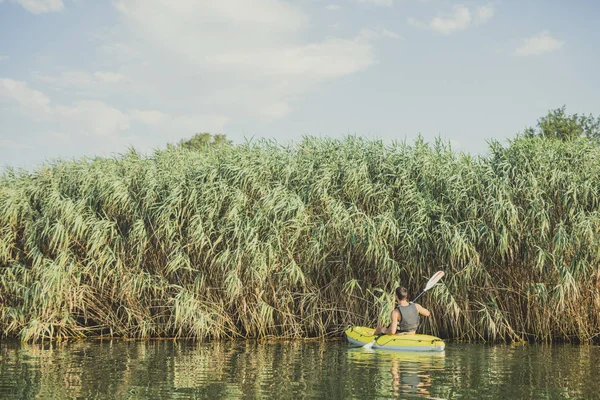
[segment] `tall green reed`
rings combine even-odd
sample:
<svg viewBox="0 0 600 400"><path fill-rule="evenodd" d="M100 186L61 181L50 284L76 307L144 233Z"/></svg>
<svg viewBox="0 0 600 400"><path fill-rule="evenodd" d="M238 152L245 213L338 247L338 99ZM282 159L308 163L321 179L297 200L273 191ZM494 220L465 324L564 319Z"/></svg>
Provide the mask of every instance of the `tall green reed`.
<svg viewBox="0 0 600 400"><path fill-rule="evenodd" d="M342 140L309 138L286 148L269 141L236 145L209 146L199 151L171 147L145 158L133 150L117 158L52 162L31 173L9 170L0 177L0 332L32 341L92 336L225 338L335 336L348 326L386 322L393 302L393 288L402 284L415 294L432 274L443 266L448 276L421 301L434 313L422 329L440 336L472 340L594 341L600 333L600 147L585 140L566 142L544 138L520 138L505 146L493 142L484 158L456 153L445 142L392 143L349 137Z"/></svg>

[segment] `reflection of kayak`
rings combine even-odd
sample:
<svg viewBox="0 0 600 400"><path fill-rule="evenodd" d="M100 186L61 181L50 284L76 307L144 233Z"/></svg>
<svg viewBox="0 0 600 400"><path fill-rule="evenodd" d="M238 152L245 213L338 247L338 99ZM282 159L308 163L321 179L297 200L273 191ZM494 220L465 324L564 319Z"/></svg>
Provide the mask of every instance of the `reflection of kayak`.
<svg viewBox="0 0 600 400"><path fill-rule="evenodd" d="M370 350L366 350L361 347L350 346L347 350L348 359L359 364L371 364L375 359L381 362L381 365L389 365L389 363L400 362L404 369L410 368L417 365L421 368L426 368L430 370L443 369L445 365L445 351L429 351L425 352L419 351L397 351L384 349Z"/></svg>
<svg viewBox="0 0 600 400"><path fill-rule="evenodd" d="M353 345L362 346L376 340L372 348L375 349L384 349L398 351L440 352L445 350L445 343L439 338L434 336L421 334L407 335L382 335L377 337L373 335L375 329L364 327L352 327L345 331L348 341Z"/></svg>
<svg viewBox="0 0 600 400"><path fill-rule="evenodd" d="M376 351L367 351L361 347L351 346L347 349L348 358L361 361L364 360L372 360L374 356L381 360L387 360L391 361L395 360L403 362L415 362L428 364L433 363L437 364L445 362L445 351L404 351L390 350L386 348L381 348Z"/></svg>

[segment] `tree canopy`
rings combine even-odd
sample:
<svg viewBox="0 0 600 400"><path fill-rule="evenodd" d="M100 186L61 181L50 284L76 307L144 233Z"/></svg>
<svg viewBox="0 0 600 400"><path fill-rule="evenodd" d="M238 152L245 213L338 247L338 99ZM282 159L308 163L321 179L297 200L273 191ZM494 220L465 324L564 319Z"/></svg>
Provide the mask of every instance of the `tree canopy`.
<svg viewBox="0 0 600 400"><path fill-rule="evenodd" d="M536 127L530 127L526 128L524 134L529 137L536 136L540 136L565 140L572 140L583 137L586 137L597 141L600 140L600 116L595 118L593 115L575 114L570 115L566 113L566 106L554 110L550 110L547 115L540 118L537 123Z"/></svg>
<svg viewBox="0 0 600 400"><path fill-rule="evenodd" d="M196 150L204 148L207 146L216 145L220 145L231 142L226 139L226 134L220 134L212 135L209 133L196 133L191 139L185 140L180 141L179 146L188 149L192 150Z"/></svg>

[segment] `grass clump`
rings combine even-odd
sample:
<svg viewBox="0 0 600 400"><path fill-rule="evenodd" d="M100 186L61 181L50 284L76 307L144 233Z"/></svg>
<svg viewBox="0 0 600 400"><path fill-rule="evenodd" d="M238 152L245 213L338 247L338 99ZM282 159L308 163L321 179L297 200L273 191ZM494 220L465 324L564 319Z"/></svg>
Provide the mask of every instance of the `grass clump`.
<svg viewBox="0 0 600 400"><path fill-rule="evenodd" d="M238 145L201 146L199 150L171 147L146 158L133 151L117 158L54 162L31 173L7 170L0 178L0 332L27 340L93 336L222 338L229 337L298 337L339 335L348 325L372 325L389 314L394 286L403 284L416 294L434 272L444 266L447 278L421 300L434 314L424 329L439 336L472 340L594 340L600 333L600 147L586 139L563 141L536 136L518 138L505 147L493 142L485 158L456 153L443 143L390 144L352 137L341 140L306 138L296 146L284 147L268 141Z"/></svg>

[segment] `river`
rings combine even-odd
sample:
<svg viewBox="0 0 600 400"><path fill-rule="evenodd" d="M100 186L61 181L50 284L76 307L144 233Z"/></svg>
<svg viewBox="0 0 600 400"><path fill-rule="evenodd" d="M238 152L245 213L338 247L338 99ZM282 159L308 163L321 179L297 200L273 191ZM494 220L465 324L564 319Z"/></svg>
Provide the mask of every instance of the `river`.
<svg viewBox="0 0 600 400"><path fill-rule="evenodd" d="M525 399L600 398L600 347L583 345L495 345L448 343L446 352L439 354L397 353L374 350L352 349L343 341L284 341L269 343L242 341L211 343L166 340L148 341L111 340L33 345L10 341L0 341L0 399L60 399L73 398L122 399L212 399L216 398L233 399L267 398L286 399L318 398L327 399L421 398L436 399Z"/></svg>

